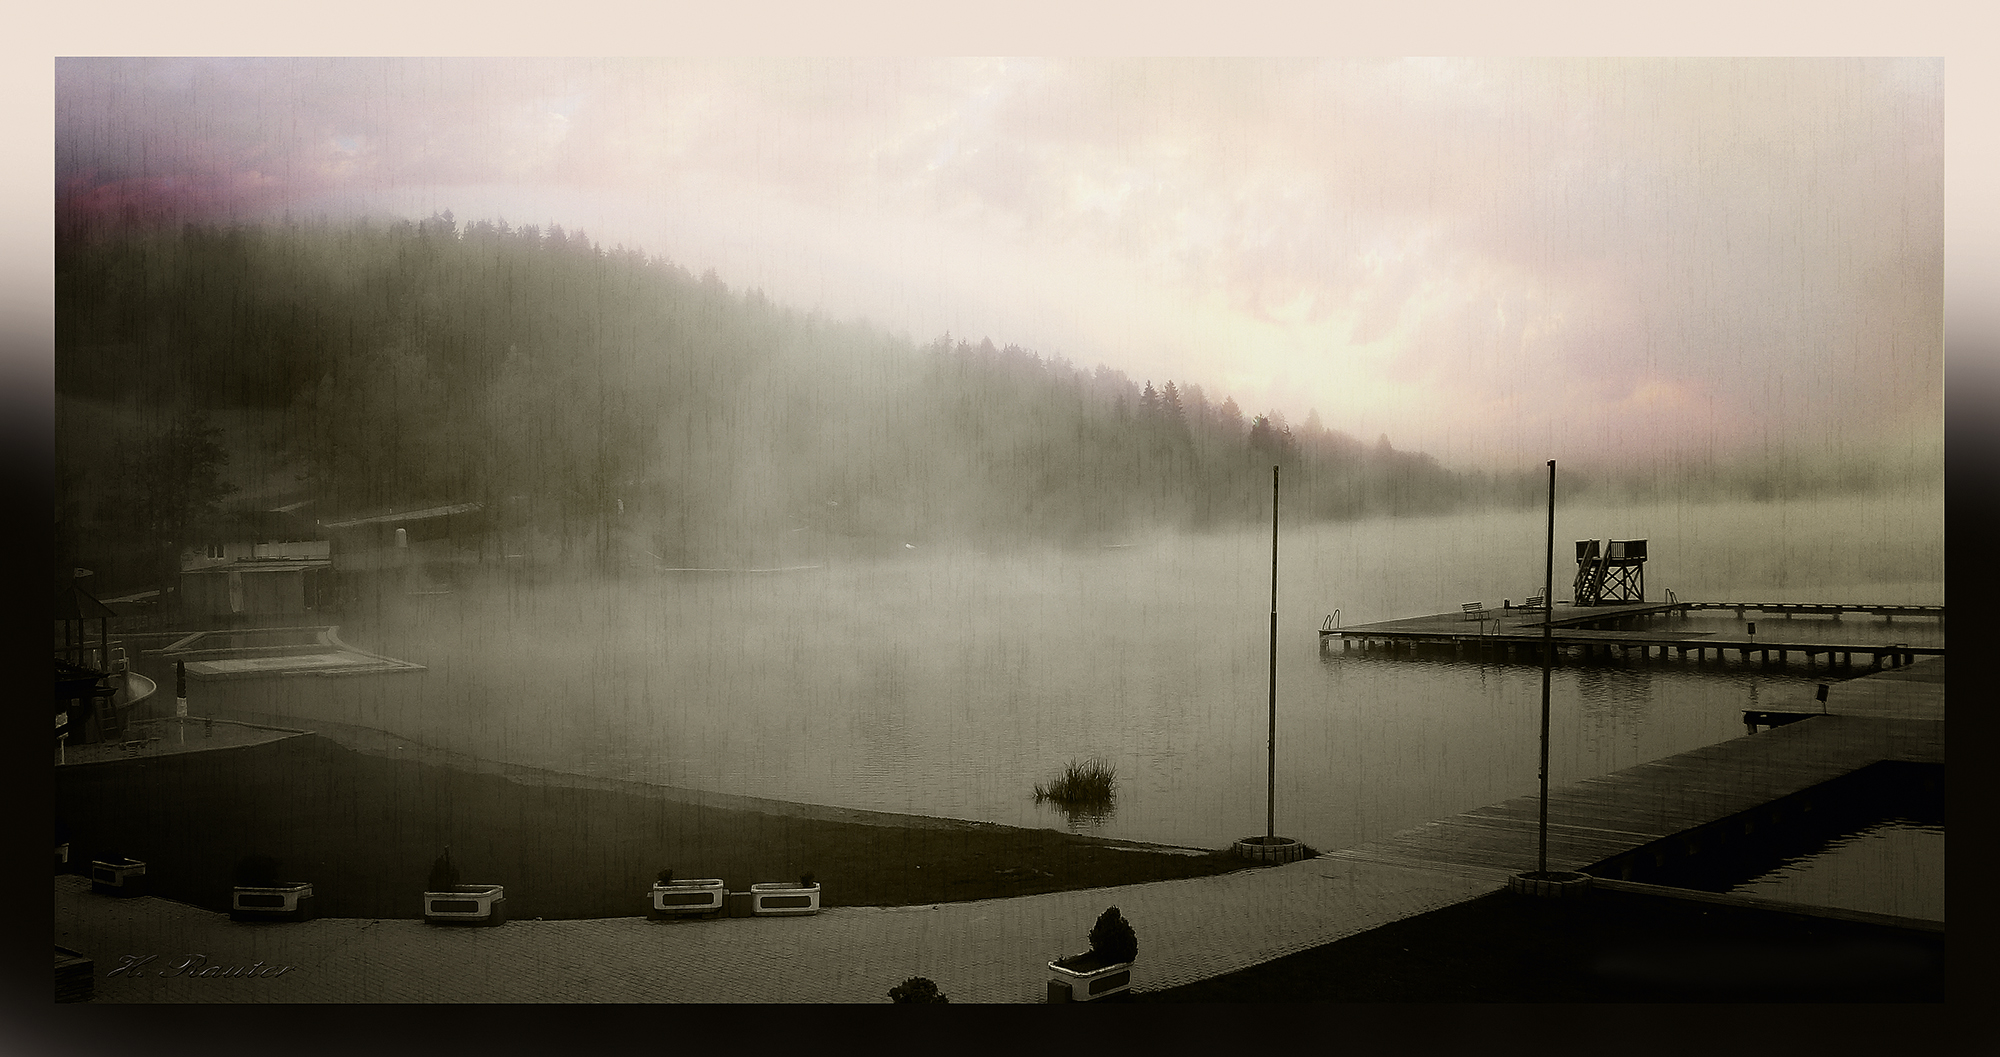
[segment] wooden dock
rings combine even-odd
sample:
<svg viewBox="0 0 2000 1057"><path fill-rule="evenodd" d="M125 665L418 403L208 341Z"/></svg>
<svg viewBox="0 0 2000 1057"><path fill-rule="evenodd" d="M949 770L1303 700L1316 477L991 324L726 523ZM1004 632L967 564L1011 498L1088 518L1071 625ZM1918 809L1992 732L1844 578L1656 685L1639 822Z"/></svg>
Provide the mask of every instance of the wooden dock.
<svg viewBox="0 0 2000 1057"><path fill-rule="evenodd" d="M1854 670L1857 658L1868 669L1896 668L1913 663L1920 657L1943 657L1945 646L1887 642L1823 642L1784 639L1783 634L1730 636L1687 630L1643 630L1630 626L1644 619L1704 609L1728 609L1743 612L1841 616L1845 612L1944 620L1943 606L1911 606L1671 601L1556 608L1551 611L1506 608L1488 611L1478 620L1463 611L1320 630L1322 650L1339 640L1343 650L1412 652L1422 648L1450 648L1456 656L1473 649L1511 659L1538 659L1545 641L1553 643L1557 660L1612 655L1636 659L1723 660L1733 655L1743 662L1787 664L1795 654L1809 668Z"/></svg>
<svg viewBox="0 0 2000 1057"><path fill-rule="evenodd" d="M1734 610L1738 618L1750 613L1777 613L1787 616L1798 615L1831 616L1838 621L1846 613L1859 613L1887 618L1891 621L1900 616L1936 619L1941 623L1945 616L1945 607L1941 605L1866 605L1822 603L1750 603L1725 601L1721 602L1672 602L1669 607L1685 611L1699 609Z"/></svg>
<svg viewBox="0 0 2000 1057"><path fill-rule="evenodd" d="M1939 658L1831 686L1823 715L1550 790L1547 857L1550 871L1595 871L1611 878L1630 877L1633 864L1643 867L1749 836L1791 812L1811 810L1812 788L1880 761L1943 764L1945 661ZM1497 880L1538 868L1539 796L1530 794L1448 817L1367 845L1329 853L1335 858L1444 870ZM1819 711L1820 703L1808 694L1792 706L1798 711Z"/></svg>

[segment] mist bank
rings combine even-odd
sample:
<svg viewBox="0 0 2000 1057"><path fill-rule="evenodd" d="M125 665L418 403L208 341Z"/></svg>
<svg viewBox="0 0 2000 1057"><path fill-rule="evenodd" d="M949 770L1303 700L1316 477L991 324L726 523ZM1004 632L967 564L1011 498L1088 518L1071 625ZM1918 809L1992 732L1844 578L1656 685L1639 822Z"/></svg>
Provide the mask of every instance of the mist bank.
<svg viewBox="0 0 2000 1057"><path fill-rule="evenodd" d="M924 345L866 323L825 320L636 249L599 247L583 233L483 221L462 227L447 213L419 222L308 222L152 231L65 231L57 241L58 561L107 562L109 553L167 553L193 539L226 503L308 503L317 518L471 501L610 558L611 540L667 565L729 565L765 560L799 532L831 542L1117 542L1139 532L1228 528L1269 518L1270 466L1284 466L1286 514L1303 521L1439 513L1470 507L1522 508L1544 501L1542 466L1506 473L1453 471L1428 455L1350 436L1310 415L1302 426L1244 408L1196 380L1140 379L1015 347L945 335ZM1845 457L1815 476L1711 458L1564 474L1571 497L1777 498L1924 483L1928 469Z"/></svg>

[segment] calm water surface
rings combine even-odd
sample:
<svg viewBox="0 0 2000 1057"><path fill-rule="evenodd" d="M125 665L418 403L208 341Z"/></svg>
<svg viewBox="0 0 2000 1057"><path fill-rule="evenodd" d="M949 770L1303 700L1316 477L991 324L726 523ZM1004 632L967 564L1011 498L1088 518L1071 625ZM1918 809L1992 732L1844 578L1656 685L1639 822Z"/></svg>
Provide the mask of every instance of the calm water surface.
<svg viewBox="0 0 2000 1057"><path fill-rule="evenodd" d="M1270 542L1268 532L1134 539L1123 549L1000 554L924 546L895 559L830 562L819 571L763 576L646 575L597 584L471 585L449 595L413 597L342 633L365 647L428 665L428 672L356 682L296 679L278 686L297 713L376 726L480 756L583 773L804 802L1085 830L1110 836L1211 847L1264 830ZM1338 609L1342 624L1449 611L1475 598L1493 605L1540 590L1545 514L1532 511L1285 528L1278 603L1278 830L1329 850L1535 790L1541 677L1538 665L1395 659L1320 649L1317 628ZM1576 538L1650 538L1647 596L1761 601L1943 603L1943 497L1560 511L1557 560ZM1552 780L1561 784L1742 735L1741 709L1809 698L1822 674L1658 661L1559 666L1553 678ZM1116 764L1119 798L1108 817L1075 820L1030 798L1066 761L1097 754ZM1789 630L1884 641L1942 641L1936 623L1848 618L1834 628L1796 619ZM1742 627L1730 614L1708 614L1703 626ZM1558 599L1571 574L1556 565Z"/></svg>
<svg viewBox="0 0 2000 1057"><path fill-rule="evenodd" d="M1939 921L1945 920L1945 831L1943 825L1898 818L1878 823L1857 833L1836 840L1816 854L1793 861L1731 890L1737 893L1769 899Z"/></svg>

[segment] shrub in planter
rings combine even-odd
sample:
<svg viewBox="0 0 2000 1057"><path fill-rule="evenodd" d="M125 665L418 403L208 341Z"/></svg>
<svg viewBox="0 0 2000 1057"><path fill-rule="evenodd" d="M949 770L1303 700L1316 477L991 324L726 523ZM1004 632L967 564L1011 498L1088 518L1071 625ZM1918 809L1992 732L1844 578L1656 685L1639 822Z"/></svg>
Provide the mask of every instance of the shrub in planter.
<svg viewBox="0 0 2000 1057"><path fill-rule="evenodd" d="M146 894L146 862L125 857L113 857L105 860L93 860L90 866L90 876L93 893L127 897Z"/></svg>
<svg viewBox="0 0 2000 1057"><path fill-rule="evenodd" d="M798 883L764 883L751 885L752 913L757 916L780 915L805 915L818 913L820 906L820 887L813 872L808 871L801 875Z"/></svg>
<svg viewBox="0 0 2000 1057"><path fill-rule="evenodd" d="M278 861L270 856L252 855L238 861L230 914L234 921L299 921L312 919L314 895L312 886L307 882L279 880Z"/></svg>
<svg viewBox="0 0 2000 1057"><path fill-rule="evenodd" d="M650 892L649 915L655 919L716 914L723 910L726 893L721 878L676 880L672 868L659 870Z"/></svg>
<svg viewBox="0 0 2000 1057"><path fill-rule="evenodd" d="M251 855L244 857L238 861L235 872L235 885L247 887L269 887L276 882L278 871L278 862L274 857L263 855Z"/></svg>
<svg viewBox="0 0 2000 1057"><path fill-rule="evenodd" d="M460 884L459 871L450 859L448 847L432 865L423 897L424 921L435 924L499 925L506 921L505 886L490 884Z"/></svg>
<svg viewBox="0 0 2000 1057"><path fill-rule="evenodd" d="M913 976L888 992L890 998L897 1004L948 1004L949 998L938 989L935 983L928 978Z"/></svg>
<svg viewBox="0 0 2000 1057"><path fill-rule="evenodd" d="M459 872L450 859L448 845L431 866L426 887L426 891L447 891L458 886L460 882Z"/></svg>
<svg viewBox="0 0 2000 1057"><path fill-rule="evenodd" d="M1064 957L1047 963L1051 973L1049 992L1051 1001L1090 1001L1129 991L1132 965L1137 953L1136 933L1114 905L1100 915L1088 934L1091 948L1088 952Z"/></svg>
<svg viewBox="0 0 2000 1057"><path fill-rule="evenodd" d="M1137 949L1136 932L1114 905L1102 913L1094 924L1088 936L1092 954L1109 963L1128 962L1135 960Z"/></svg>

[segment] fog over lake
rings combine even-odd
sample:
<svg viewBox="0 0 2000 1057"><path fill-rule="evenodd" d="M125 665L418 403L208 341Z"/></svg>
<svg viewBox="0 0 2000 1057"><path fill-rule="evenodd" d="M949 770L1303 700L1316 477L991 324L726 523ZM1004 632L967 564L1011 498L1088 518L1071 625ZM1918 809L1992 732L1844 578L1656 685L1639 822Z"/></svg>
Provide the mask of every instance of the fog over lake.
<svg viewBox="0 0 2000 1057"><path fill-rule="evenodd" d="M1265 786L1270 538L1267 530L1134 539L1129 547L984 553L942 545L884 557L831 557L818 568L769 574L633 573L585 582L470 581L449 594L385 595L380 610L341 627L349 643L429 666L426 672L365 677L226 680L199 688L239 707L370 726L490 759L714 792L1089 832L1209 848L1262 828ZM1278 818L1280 829L1320 848L1340 848L1535 789L1540 667L1528 661L1411 659L1319 648L1318 627L1337 608L1343 625L1521 599L1541 586L1544 514L1508 512L1287 527L1280 543ZM1792 502L1566 508L1558 512L1557 598L1568 598L1564 554L1572 537L1649 538L1648 597L1712 600L1942 604L1942 494L1922 493ZM1785 669L1727 663L1565 661L1554 670L1551 779L1562 784L1743 734L1741 709L1808 698L1820 677L1795 662ZM1068 761L1097 754L1118 767L1118 801L1109 815L1074 819L1030 796ZM1845 641L1887 634L1880 619L1764 619L1764 636ZM1888 641L1942 642L1935 620L1902 619ZM1698 630L1742 631L1742 621L1723 611L1685 619Z"/></svg>
<svg viewBox="0 0 2000 1057"><path fill-rule="evenodd" d="M1533 788L1540 669L1491 657L1417 661L1322 649L1318 628L1520 601L1542 589L1545 460L1557 460L1556 599L1568 598L1573 539L1648 539L1647 599L1942 603L1943 64L1938 60L69 59L56 63L57 567L91 570L99 593L153 606L151 632L311 623L425 671L334 678L215 678L197 690L236 711L373 727L488 759L699 790L1218 846L1263 826L1271 466L1284 467L1278 660L1279 829L1336 848ZM1553 779L1574 780L1735 736L1743 707L1811 689L1803 669L1588 662L1556 671ZM1031 798L1073 758L1117 767L1115 809L1072 818ZM319 546L279 596L242 601L238 558L275 540ZM1798 637L1943 635L1935 622L1781 621ZM1711 612L1686 622L1725 633L1739 621Z"/></svg>

